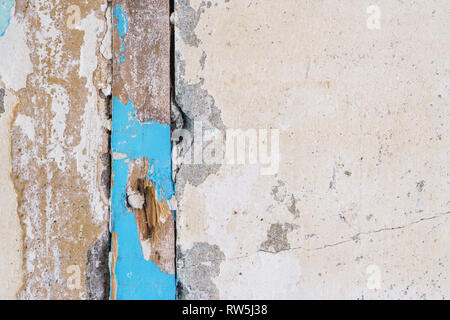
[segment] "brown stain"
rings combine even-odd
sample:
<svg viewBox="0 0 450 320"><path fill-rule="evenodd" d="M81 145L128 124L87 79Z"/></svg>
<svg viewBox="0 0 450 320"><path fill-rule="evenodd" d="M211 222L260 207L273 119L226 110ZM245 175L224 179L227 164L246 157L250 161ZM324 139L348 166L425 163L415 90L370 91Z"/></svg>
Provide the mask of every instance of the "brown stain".
<svg viewBox="0 0 450 320"><path fill-rule="evenodd" d="M146 177L149 169L149 162L147 158L133 160L130 166L128 181L128 192L136 193L143 196L145 200L142 208L134 208L130 205L130 209L134 212L140 241L145 257L145 242L150 241L151 246L150 259L163 271L169 274L175 274L174 260L175 256L174 249L174 220L173 215L167 204L166 200L161 196L161 202L158 198L158 193L152 182ZM158 190L161 194L163 190Z"/></svg>
<svg viewBox="0 0 450 320"><path fill-rule="evenodd" d="M127 15L129 28L128 33L124 36L125 46L125 62L121 62L119 67L117 56L114 60L114 82L113 95L118 97L122 104L127 104L130 99L136 107L136 118L141 122L154 120L163 123L170 124L170 41L169 0L143 0L139 1L129 0L114 0L114 6L118 4ZM120 53L121 40L119 36L117 28L114 28L113 43L113 52ZM114 16L114 23L118 22Z"/></svg>
<svg viewBox="0 0 450 320"><path fill-rule="evenodd" d="M26 87L15 93L20 100L15 108L12 124L20 113L31 117L36 123L36 141L29 141L18 128L11 126L11 153L13 166L11 176L16 190L18 203L18 213L23 231L24 265L28 253L33 252L36 259L27 262L33 265L34 271L24 270L24 284L18 294L18 298L27 299L78 299L85 295L85 275L87 260L86 253L100 235L107 221L94 221L91 205L91 194L78 171L74 150L81 140L81 124L88 93L85 78L80 78L78 72L79 66L70 62L80 59L80 49L83 44L83 31L67 29L65 11L68 4L60 1L52 0L41 6L33 2L17 0L16 5L16 17L26 25L27 44L32 53L30 57L34 69L27 79ZM69 109L65 121L64 142L61 147L66 160L64 164L67 169L61 170L49 155L52 151L50 141L55 135L51 123L54 116L51 106L57 97L55 91L45 92L52 86L57 86L64 89L67 93ZM41 15L47 8L54 25L62 33L58 40L45 39L40 44L39 33L42 26ZM70 290L66 284L68 276L66 269L72 265L78 266L81 271L81 288ZM96 0L80 4L82 19L93 10L101 18L104 14L99 7L105 1ZM93 84L99 88L106 85L108 79L96 77ZM107 63L98 52L97 47L98 69L104 68ZM100 153L107 152L107 135L104 139L104 149ZM101 173L100 162L91 164ZM59 52L61 60L56 60Z"/></svg>

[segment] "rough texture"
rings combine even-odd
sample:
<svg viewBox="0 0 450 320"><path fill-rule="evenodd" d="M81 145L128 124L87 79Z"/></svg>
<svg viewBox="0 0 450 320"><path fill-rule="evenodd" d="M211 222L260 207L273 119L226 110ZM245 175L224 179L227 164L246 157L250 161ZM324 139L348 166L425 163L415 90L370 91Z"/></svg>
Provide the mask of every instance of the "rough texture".
<svg viewBox="0 0 450 320"><path fill-rule="evenodd" d="M204 127L216 126L219 131L234 129L280 129L280 167L275 175L260 175L259 165L219 165L210 171L207 166L178 164L175 178L179 203L177 214L178 272L182 298L256 299L261 298L355 298L360 299L383 298L447 298L450 289L449 260L449 140L448 132L450 96L449 85L448 35L441 30L450 30L449 2L444 0L422 2L394 1L378 1L380 28L373 21L372 1L323 1L295 0L265 1L179 0L175 2L176 48L176 101L186 129L196 119L203 121ZM207 272L208 285L202 282L186 262L203 261L210 255L210 247L218 247L223 254L219 269L212 278ZM183 153L192 152L192 147L182 145Z"/></svg>
<svg viewBox="0 0 450 320"><path fill-rule="evenodd" d="M108 300L110 291L109 255L111 240L110 231L104 231L100 237L89 250L87 255L86 280L87 299L92 300Z"/></svg>
<svg viewBox="0 0 450 320"><path fill-rule="evenodd" d="M214 283L214 278L218 276L220 272L220 265L225 257L217 245L210 245L207 243L194 243L193 247L185 251L183 251L180 246L177 251L177 256L178 268L183 271L180 274L180 281L178 285L177 295L181 299L219 299L218 291Z"/></svg>
<svg viewBox="0 0 450 320"><path fill-rule="evenodd" d="M166 200L162 196L161 202L158 198L158 194L152 182L147 177L149 169L149 160L140 158L132 161L130 165L127 188L127 202L130 210L134 213L142 251L145 260L150 260L158 266L164 272L170 274L175 274L174 225L174 218L172 213L167 206Z"/></svg>
<svg viewBox="0 0 450 320"><path fill-rule="evenodd" d="M113 21L115 26L113 36L113 112L111 146L113 157L112 175L113 175L111 228L115 239L114 252L112 262L113 284L112 299L174 299L176 287L174 260L175 245L174 215L171 211L170 200L174 193L172 178L170 124L170 51L169 0L147 0L143 1L123 0L114 0L113 5Z"/></svg>
<svg viewBox="0 0 450 320"><path fill-rule="evenodd" d="M267 233L267 240L261 244L261 251L276 253L281 251L290 249L290 244L287 236L288 232L292 231L296 226L286 223L284 225L280 223L276 223L271 225Z"/></svg>
<svg viewBox="0 0 450 320"><path fill-rule="evenodd" d="M178 141L176 135L173 135L176 158L180 158L188 157L194 161L194 145L196 136L195 127L195 122L202 124L201 132L202 136L207 130L216 129L224 134L225 127L221 118L221 112L215 104L214 98L203 87L203 80L201 79L196 83L192 84L184 81L185 69L185 64L182 57L178 51L176 51L176 75L175 106L172 113L179 114L178 117L172 120L173 128L177 129L186 130L191 136L191 140ZM177 186L176 191L177 197L181 202L185 184L189 183L197 186L203 183L209 175L217 173L220 168L221 164L196 164L184 165L183 161L174 163L175 181ZM201 153L205 151L207 144L201 146ZM177 10L184 10L180 8Z"/></svg>
<svg viewBox="0 0 450 320"><path fill-rule="evenodd" d="M109 92L109 63L100 51L107 29L105 14L107 7L107 0L90 1L72 5L62 1L17 0L12 11L11 22L0 42L1 59L9 62L0 66L0 81L17 101L6 105L8 112L13 114L10 131L12 168L11 176L17 198L17 211L23 231L22 243L23 269L17 273L23 276L23 284L17 295L22 299L79 299L107 297L105 286L100 286L97 292L92 286L106 280L105 276L99 277L97 273L106 263L105 256L94 252L107 243L95 243L108 227L109 213L108 198L104 191L109 179L101 178L103 172L108 170L108 163L102 160L102 155L108 154L108 119L105 110L105 99L100 96L99 90ZM15 254L6 258L13 267L16 263ZM16 294L18 288L10 286L10 294ZM10 225L17 235L21 235L22 231ZM14 203L15 197L11 196L7 202ZM2 177L1 185L7 185Z"/></svg>
<svg viewBox="0 0 450 320"><path fill-rule="evenodd" d="M139 1L121 0L115 0L113 6L119 6L126 15L126 36L120 37L123 41L114 41L115 63L115 70L119 70L118 65L121 71L114 74L114 95L118 97L125 105L129 99L133 102L136 108L136 118L141 122L153 120L163 123L170 124L170 85L170 40L170 30L168 14L169 10L169 0L143 0ZM123 56L116 54L121 52Z"/></svg>

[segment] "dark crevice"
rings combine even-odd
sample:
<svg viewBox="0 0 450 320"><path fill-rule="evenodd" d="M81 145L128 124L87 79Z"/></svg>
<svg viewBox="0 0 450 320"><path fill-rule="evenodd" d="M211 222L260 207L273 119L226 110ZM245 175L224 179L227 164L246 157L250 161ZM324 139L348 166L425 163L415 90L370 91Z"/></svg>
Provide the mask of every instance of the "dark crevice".
<svg viewBox="0 0 450 320"><path fill-rule="evenodd" d="M170 117L171 121L171 131L175 130L180 124L179 119L177 122L178 117L174 117L174 112L180 112L182 119L183 124L184 122L184 117L183 113L176 103L175 94L175 86L176 82L175 73L175 0L169 0L169 19L173 18L172 23L170 23L170 83L171 105ZM174 251L174 271L175 275L174 279L175 283L177 289L180 284L178 281L177 266L177 252L176 248L177 242L177 234L176 215L176 211L174 211ZM178 290L175 290L175 301L179 298ZM173 110L175 108L178 110Z"/></svg>
<svg viewBox="0 0 450 320"><path fill-rule="evenodd" d="M111 237L109 230L108 231L103 232L101 236L89 250L87 254L86 279L86 284L87 300L109 300L110 285L109 256Z"/></svg>
<svg viewBox="0 0 450 320"><path fill-rule="evenodd" d="M86 280L86 291L88 300L110 300L110 281L111 277L109 267L109 256L111 248L111 232L108 227L101 235L87 253ZM111 139L111 129L106 126L103 129L107 137L107 152L100 155L102 169L100 181L103 192L104 198L110 201L111 197L112 179L112 162ZM99 89L98 96L103 100L103 116L106 121L112 121L112 93L105 94L104 89ZM109 73L112 79L113 65L112 60L110 60L107 67ZM112 10L112 1L108 0L106 10ZM109 211L111 214L111 204L109 203ZM105 14L105 22L108 18L106 12ZM112 47L112 38L111 45Z"/></svg>

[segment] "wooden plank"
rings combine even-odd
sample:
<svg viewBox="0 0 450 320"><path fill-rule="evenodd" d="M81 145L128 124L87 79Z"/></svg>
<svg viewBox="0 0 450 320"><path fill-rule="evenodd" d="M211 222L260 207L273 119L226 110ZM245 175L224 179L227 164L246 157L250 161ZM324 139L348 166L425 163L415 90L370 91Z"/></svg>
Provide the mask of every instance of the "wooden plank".
<svg viewBox="0 0 450 320"><path fill-rule="evenodd" d="M169 0L142 0L138 1L126 0L116 0L114 6L114 19L117 27L114 36L113 46L114 50L114 93L124 105L131 99L136 108L136 118L141 122L154 120L163 123L170 124L170 36L169 13Z"/></svg>
<svg viewBox="0 0 450 320"><path fill-rule="evenodd" d="M171 166L170 116L170 43L169 2L161 0L115 0L113 4L113 21L115 25L113 39L113 111L112 138L113 166L112 209L113 256L112 299L175 299L174 232L174 216L167 203L174 194Z"/></svg>

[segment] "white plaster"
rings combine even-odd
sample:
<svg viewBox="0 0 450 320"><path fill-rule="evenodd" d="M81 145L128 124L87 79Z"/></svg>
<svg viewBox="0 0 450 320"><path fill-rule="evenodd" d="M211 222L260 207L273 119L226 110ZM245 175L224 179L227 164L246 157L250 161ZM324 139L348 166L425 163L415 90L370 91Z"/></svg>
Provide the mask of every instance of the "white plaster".
<svg viewBox="0 0 450 320"><path fill-rule="evenodd" d="M107 206L103 201L99 192L99 186L97 178L97 167L91 164L96 162L101 152L104 141L102 131L103 133L104 118L99 114L97 105L98 101L98 95L97 90L93 82L93 76L94 72L97 68L98 60L97 55L100 36L104 33L105 24L104 20L97 18L95 12L92 12L80 21L80 30L84 30L84 39L81 51L79 75L87 80L86 86L88 90L87 101L82 118L81 129L81 140L79 145L75 147L78 171L88 185L92 198L91 203L91 208L94 219L98 222L103 221L107 218Z"/></svg>
<svg viewBox="0 0 450 320"><path fill-rule="evenodd" d="M5 100L5 113L0 114L0 205L0 299L15 299L17 292L22 284L22 231L17 213L17 198L13 183L10 176L12 167L10 149L11 151L10 122L12 117L13 107L18 103L17 99L10 91L6 91Z"/></svg>
<svg viewBox="0 0 450 320"><path fill-rule="evenodd" d="M6 88L17 91L26 86L27 77L32 71L32 66L30 58L30 51L27 45L27 40L25 37L25 32L26 26L19 22L15 16L12 16L10 24L6 32L3 37L0 37L0 51L1 55L0 72L0 78L5 84Z"/></svg>
<svg viewBox="0 0 450 320"><path fill-rule="evenodd" d="M35 139L35 128L34 119L23 114L18 114L14 123L14 125L20 127L20 128L25 135L33 142Z"/></svg>

